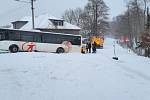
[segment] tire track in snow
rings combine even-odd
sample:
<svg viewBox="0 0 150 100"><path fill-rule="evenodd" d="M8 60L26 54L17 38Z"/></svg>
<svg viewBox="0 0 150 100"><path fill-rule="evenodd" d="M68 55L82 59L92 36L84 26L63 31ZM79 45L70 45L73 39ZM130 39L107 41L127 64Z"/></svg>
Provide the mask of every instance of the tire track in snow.
<svg viewBox="0 0 150 100"><path fill-rule="evenodd" d="M121 64L122 63L115 62L117 66L126 71L140 77L145 80L150 82L150 76L147 75L139 71L128 67Z"/></svg>

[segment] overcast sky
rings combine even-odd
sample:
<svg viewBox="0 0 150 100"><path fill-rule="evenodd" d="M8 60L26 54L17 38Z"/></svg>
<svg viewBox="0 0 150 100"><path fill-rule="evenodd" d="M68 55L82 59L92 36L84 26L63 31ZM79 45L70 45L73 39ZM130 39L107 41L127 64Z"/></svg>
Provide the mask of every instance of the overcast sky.
<svg viewBox="0 0 150 100"><path fill-rule="evenodd" d="M61 17L63 13L66 9L72 8L73 9L79 7L83 8L86 4L88 0L36 0L35 5L35 15L39 15L44 13L48 13L52 15L57 17ZM29 15L31 14L30 5L31 4L18 2L14 0L0 0L0 25L4 25L9 23L10 22L14 21L15 19L19 19L23 17L24 16ZM123 0L104 0L109 7L110 7L110 11L109 11L111 19L114 16L116 16L121 13L125 10L125 6ZM23 0L26 1L31 1L29 0Z"/></svg>

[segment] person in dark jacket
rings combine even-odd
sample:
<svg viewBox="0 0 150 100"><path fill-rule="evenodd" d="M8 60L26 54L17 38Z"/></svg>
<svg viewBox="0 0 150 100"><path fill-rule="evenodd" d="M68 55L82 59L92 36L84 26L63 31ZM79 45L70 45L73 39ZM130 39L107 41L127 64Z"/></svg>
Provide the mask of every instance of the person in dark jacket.
<svg viewBox="0 0 150 100"><path fill-rule="evenodd" d="M91 42L88 42L88 50L90 54L91 52Z"/></svg>
<svg viewBox="0 0 150 100"><path fill-rule="evenodd" d="M88 43L86 43L86 53L88 53Z"/></svg>
<svg viewBox="0 0 150 100"><path fill-rule="evenodd" d="M95 41L92 45L92 53L96 53L96 43Z"/></svg>

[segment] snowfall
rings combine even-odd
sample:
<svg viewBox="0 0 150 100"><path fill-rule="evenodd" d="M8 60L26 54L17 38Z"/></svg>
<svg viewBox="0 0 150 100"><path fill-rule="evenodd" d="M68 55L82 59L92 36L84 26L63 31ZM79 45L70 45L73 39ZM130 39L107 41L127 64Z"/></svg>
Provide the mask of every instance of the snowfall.
<svg viewBox="0 0 150 100"><path fill-rule="evenodd" d="M12 54L14 53L4 53L0 54L0 100L150 100L150 59L145 57L138 56L132 52L127 49L123 49L123 48L116 44L116 54L119 59L118 61L111 58L114 57L114 50L113 46L114 44L114 40L109 38L105 40L104 49L98 50L96 54L91 54L69 53L64 54L44 53L30 52L23 53L23 52Z"/></svg>

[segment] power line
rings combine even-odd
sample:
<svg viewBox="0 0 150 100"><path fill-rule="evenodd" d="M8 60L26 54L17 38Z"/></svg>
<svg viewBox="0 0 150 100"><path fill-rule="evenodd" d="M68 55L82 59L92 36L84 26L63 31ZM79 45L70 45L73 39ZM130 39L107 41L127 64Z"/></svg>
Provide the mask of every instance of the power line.
<svg viewBox="0 0 150 100"><path fill-rule="evenodd" d="M16 7L12 9L8 10L3 13L0 14L0 17L6 17L6 15L9 15L16 12L17 11L18 11L26 6L28 4L25 4L19 7Z"/></svg>

